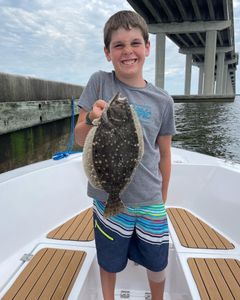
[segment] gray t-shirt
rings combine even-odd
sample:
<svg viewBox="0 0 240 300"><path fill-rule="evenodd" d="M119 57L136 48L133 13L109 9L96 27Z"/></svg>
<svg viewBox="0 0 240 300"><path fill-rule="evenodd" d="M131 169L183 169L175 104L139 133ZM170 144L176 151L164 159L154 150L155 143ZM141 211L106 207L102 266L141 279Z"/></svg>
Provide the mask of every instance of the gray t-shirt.
<svg viewBox="0 0 240 300"><path fill-rule="evenodd" d="M142 159L135 172L131 182L127 187L120 195L121 198L125 205L129 206L150 205L162 202L162 195L161 191L162 183L162 179L159 168L160 155L157 140L158 136L171 135L175 135L174 108L174 104L172 98L163 90L149 83L143 88L136 88L127 85L117 79L114 71L111 73L100 71L92 75L79 100L79 106L89 112L97 99L102 99L108 102L118 91L128 99L136 111L142 126L144 138L144 154ZM89 182L88 187L88 196L106 202L108 194L103 190L95 189Z"/></svg>

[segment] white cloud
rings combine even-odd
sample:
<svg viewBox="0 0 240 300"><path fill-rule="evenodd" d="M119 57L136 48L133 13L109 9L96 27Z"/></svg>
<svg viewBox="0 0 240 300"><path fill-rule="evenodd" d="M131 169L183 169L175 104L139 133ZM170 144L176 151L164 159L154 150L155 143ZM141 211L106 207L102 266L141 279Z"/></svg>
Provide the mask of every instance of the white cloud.
<svg viewBox="0 0 240 300"><path fill-rule="evenodd" d="M240 0L233 0L233 7L234 9L240 6Z"/></svg>
<svg viewBox="0 0 240 300"><path fill-rule="evenodd" d="M34 76L47 79L63 81L85 85L88 79L93 72L100 69L108 70L112 69L111 65L106 61L103 51L103 27L107 19L115 12L122 9L132 9L127 1L117 0L71 0L73 1L61 0L56 1L50 0L23 0L19 1L15 0L0 0L0 72L6 72L26 75L27 74L34 74ZM169 40L167 40L166 47L166 60L165 64L166 74L166 88L172 94L182 93L184 88L184 78L185 56L178 53L178 47ZM154 83L155 63L155 37L151 34L151 55L147 58L144 70L146 79ZM240 35L239 31L240 25L240 1L234 0L235 26L235 33L236 51L240 51ZM197 78L197 68L193 68L193 89L196 90Z"/></svg>

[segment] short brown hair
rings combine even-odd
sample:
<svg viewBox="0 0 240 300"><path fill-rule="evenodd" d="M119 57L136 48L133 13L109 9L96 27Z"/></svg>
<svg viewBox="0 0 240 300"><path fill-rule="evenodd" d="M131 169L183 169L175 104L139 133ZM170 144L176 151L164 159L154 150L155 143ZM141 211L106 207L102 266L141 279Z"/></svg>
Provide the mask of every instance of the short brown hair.
<svg viewBox="0 0 240 300"><path fill-rule="evenodd" d="M109 18L104 27L104 42L105 46L109 51L109 47L111 40L112 32L117 30L122 27L123 28L127 30L129 30L132 28L138 28L141 30L144 41L147 43L149 39L148 27L144 19L140 15L133 11L127 10L123 10L116 13Z"/></svg>

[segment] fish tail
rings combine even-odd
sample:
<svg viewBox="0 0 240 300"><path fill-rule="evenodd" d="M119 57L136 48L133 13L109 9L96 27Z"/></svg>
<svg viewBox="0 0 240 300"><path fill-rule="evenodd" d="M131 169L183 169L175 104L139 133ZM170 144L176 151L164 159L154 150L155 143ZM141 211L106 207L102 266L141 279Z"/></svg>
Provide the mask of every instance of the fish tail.
<svg viewBox="0 0 240 300"><path fill-rule="evenodd" d="M114 200L115 201L111 201L110 195L109 198L105 207L104 214L104 218L108 218L117 215L119 213L124 212L124 208L125 210L123 203L119 197L116 199L115 197Z"/></svg>

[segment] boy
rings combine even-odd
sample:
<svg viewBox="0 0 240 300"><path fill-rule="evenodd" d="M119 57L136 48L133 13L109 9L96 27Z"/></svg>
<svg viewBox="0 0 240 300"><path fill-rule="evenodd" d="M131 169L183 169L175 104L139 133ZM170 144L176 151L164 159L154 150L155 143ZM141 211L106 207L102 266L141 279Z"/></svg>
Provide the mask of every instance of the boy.
<svg viewBox="0 0 240 300"><path fill-rule="evenodd" d="M104 50L107 60L113 63L114 71L110 73L99 71L92 75L79 100L80 112L75 131L76 140L79 145L83 146L87 134L92 126L92 121L100 116L107 103L117 91L126 96L138 114L143 129L144 139L144 155L130 183L120 196L126 208L126 212L107 219L102 218L107 195L104 191L94 188L88 183L88 195L94 199L94 217L96 246L104 300L113 300L116 277L116 273L124 269L129 259L146 267L153 300L163 299L165 276L165 270L168 260L168 226L164 204L166 200L171 166L171 137L175 132L173 102L171 98L167 93L144 80L143 75L143 67L145 59L149 54L150 45L147 26L143 18L132 11L119 11L108 20L104 28Z"/></svg>

